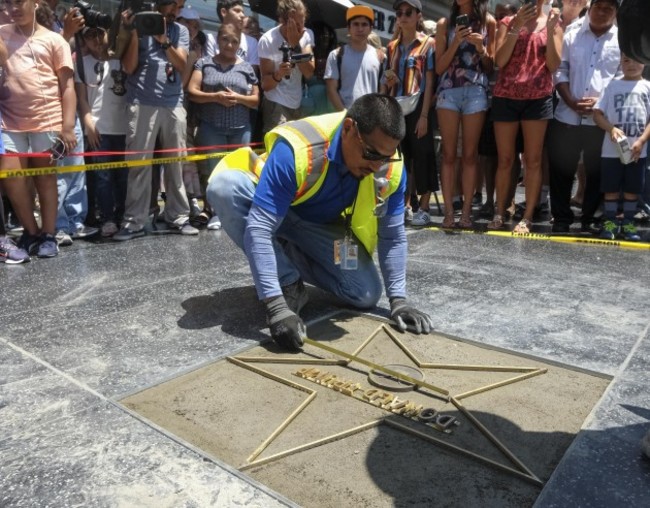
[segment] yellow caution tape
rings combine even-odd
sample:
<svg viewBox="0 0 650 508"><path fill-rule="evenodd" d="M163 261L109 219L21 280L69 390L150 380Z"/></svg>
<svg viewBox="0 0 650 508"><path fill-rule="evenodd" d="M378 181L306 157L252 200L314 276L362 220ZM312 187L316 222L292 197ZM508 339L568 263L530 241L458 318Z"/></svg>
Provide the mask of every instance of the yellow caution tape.
<svg viewBox="0 0 650 508"><path fill-rule="evenodd" d="M650 243L619 240L610 240L595 238L568 236L562 236L545 233L517 233L506 231L484 230L452 230L439 227L426 227L430 230L457 233L467 233L501 237L516 238L535 240L542 240L563 243L572 243L635 249L650 249Z"/></svg>
<svg viewBox="0 0 650 508"><path fill-rule="evenodd" d="M130 160L100 163L65 166L47 166L47 167L0 171L0 179L20 177L38 176L45 175L77 172L82 171L91 171L143 166L155 164L168 164L178 162L191 162L208 159L221 158L231 152L228 151L224 152L217 152L205 154L194 154L174 157L154 158L139 160Z"/></svg>

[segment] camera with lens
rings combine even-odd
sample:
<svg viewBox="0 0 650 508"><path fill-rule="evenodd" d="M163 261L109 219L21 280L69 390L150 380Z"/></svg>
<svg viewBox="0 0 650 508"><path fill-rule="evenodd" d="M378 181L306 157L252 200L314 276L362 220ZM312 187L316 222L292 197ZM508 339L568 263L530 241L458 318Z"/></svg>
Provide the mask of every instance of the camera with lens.
<svg viewBox="0 0 650 508"><path fill-rule="evenodd" d="M74 5L79 11L79 14L84 17L86 27L92 28L96 28L98 27L107 30L112 26L112 19L110 15L101 12L94 9L94 6L82 0L77 0Z"/></svg>
<svg viewBox="0 0 650 508"><path fill-rule="evenodd" d="M151 36L164 34L165 30L165 22L162 14L156 11L155 6L155 2L142 0L131 0L126 2L126 8L130 9L135 15L134 26L139 36Z"/></svg>
<svg viewBox="0 0 650 508"><path fill-rule="evenodd" d="M290 46L286 41L283 41L282 45L278 48L283 54L282 62L288 62L294 65L307 62L311 60L313 56L311 53L300 53L300 47L298 46L294 48ZM289 79L291 76L285 76L285 79Z"/></svg>

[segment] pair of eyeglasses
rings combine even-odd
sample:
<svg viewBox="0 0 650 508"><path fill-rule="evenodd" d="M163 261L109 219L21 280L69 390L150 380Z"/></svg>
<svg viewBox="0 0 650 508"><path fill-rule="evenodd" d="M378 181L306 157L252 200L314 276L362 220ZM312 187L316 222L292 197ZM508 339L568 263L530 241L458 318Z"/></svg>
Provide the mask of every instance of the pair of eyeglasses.
<svg viewBox="0 0 650 508"><path fill-rule="evenodd" d="M413 15L414 11L414 9L407 9L403 11L401 10L397 10L395 13L396 17L399 18L404 16L405 17L409 17Z"/></svg>
<svg viewBox="0 0 650 508"><path fill-rule="evenodd" d="M373 162L380 162L385 163L398 162L402 160L399 158L392 158L380 153L373 149L369 148L363 140L359 129L356 120L354 123L357 132L358 138L362 148L362 155L363 159Z"/></svg>
<svg viewBox="0 0 650 508"><path fill-rule="evenodd" d="M167 80L170 83L176 83L176 73L172 63L171 62L167 62L165 69Z"/></svg>
<svg viewBox="0 0 650 508"><path fill-rule="evenodd" d="M52 146L49 150L50 154L50 160L53 162L59 161L64 158L67 154L67 150L64 142L60 137L56 137Z"/></svg>

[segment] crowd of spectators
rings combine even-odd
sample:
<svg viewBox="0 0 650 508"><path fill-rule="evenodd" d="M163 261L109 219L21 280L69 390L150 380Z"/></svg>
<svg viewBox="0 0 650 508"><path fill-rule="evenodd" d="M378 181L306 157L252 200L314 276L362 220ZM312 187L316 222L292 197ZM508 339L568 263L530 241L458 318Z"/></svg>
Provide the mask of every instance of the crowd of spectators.
<svg viewBox="0 0 650 508"><path fill-rule="evenodd" d="M335 30L310 16L302 0L277 0L277 26L262 34L257 19L245 16L243 0L217 0L217 14L221 23L218 33L205 32L198 13L182 0L158 0L156 7L165 23L162 35L139 35L133 12L118 13L118 37L111 41L108 30L87 21L77 6L58 16L57 0L3 0L0 15L0 110L2 122L1 171L107 162L118 163L115 168L1 179L3 205L0 209L0 258L7 263L24 263L32 256L55 257L59 248L96 235L123 242L154 231L196 236L201 228L220 229L220 221L204 198L208 179L218 159L145 165L136 161L185 155L187 148L197 147L197 153L221 152L262 140L264 134L280 124L309 115L343 111L362 95L378 91L397 98L405 115L407 134L400 146L409 177L405 221L419 227L431 223L430 199L441 187L444 204L443 228L474 228L473 206L480 206L479 215L489 219L487 229L503 229L515 212L513 198L519 176L524 181L526 198L515 233L530 233L536 213L550 205L554 233L568 233L579 208L582 230L610 239L620 235L629 240L640 240L633 219L648 218L645 208L646 142L650 136L650 86L642 77L643 66L619 51L616 21L620 0L564 0L560 6L548 0L498 4L491 14L487 0L453 0L449 15L434 22L423 18L421 0L397 0L394 4L396 27L394 38L384 46L373 30L374 10L361 4L347 9L347 40L339 42ZM624 164L616 148L627 138L630 163ZM441 168L437 168L434 139L441 140Z"/></svg>

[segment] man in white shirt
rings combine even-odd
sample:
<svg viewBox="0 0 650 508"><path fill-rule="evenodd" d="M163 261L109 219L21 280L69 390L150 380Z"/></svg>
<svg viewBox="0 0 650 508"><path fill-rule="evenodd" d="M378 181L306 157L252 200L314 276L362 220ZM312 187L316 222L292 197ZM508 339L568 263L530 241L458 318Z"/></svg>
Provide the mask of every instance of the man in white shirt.
<svg viewBox="0 0 650 508"><path fill-rule="evenodd" d="M277 125L301 118L302 78L308 79L314 74L315 66L313 58L297 63L283 61L284 53L280 48L286 46L291 54L313 53L314 37L312 31L305 28L306 8L301 0L278 0L277 10L280 24L264 34L259 41L258 50L260 61L261 84L265 94L262 105L263 129L265 133Z"/></svg>
<svg viewBox="0 0 650 508"><path fill-rule="evenodd" d="M582 209L582 230L590 233L593 228L594 216L601 201L600 182L600 169L601 150L604 132L596 126L593 120L593 107L607 85L620 71L620 54L617 28L614 24L619 4L618 0L592 0L588 13L585 17L573 23L564 36L561 64L555 75L556 89L560 97L553 120L550 125L547 138L550 168L551 211L554 219L553 232L567 234L574 217L570 204L572 188L579 159L582 151L586 175L586 186Z"/></svg>
<svg viewBox="0 0 650 508"><path fill-rule="evenodd" d="M374 19L374 12L369 6L359 5L348 9L346 15L349 38L348 44L332 51L328 57L324 77L326 85L328 100L337 111L348 109L355 100L363 95L378 91L380 72L383 60L381 51L368 44L368 38L372 30Z"/></svg>

